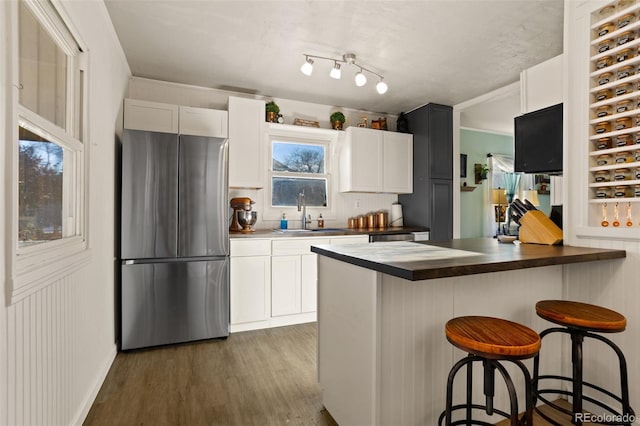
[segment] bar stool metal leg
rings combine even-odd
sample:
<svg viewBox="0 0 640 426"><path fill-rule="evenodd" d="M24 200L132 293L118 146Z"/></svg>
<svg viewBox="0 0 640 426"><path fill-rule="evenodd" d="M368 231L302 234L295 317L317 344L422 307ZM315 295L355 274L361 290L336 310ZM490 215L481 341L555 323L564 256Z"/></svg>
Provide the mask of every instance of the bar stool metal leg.
<svg viewBox="0 0 640 426"><path fill-rule="evenodd" d="M582 417L579 418L575 415L583 412L582 396L583 394L583 372L582 368L583 364L582 355L583 334L574 330L571 332L572 350L572 359L573 379L572 383L573 387L573 421L576 426L582 426Z"/></svg>

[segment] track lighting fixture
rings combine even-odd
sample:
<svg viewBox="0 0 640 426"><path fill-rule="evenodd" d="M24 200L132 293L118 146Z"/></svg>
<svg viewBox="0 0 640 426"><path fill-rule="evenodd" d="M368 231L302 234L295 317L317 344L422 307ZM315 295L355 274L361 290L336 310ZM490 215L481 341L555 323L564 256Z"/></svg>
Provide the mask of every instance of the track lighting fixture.
<svg viewBox="0 0 640 426"><path fill-rule="evenodd" d="M342 60L327 57L305 54L305 61L301 67L301 72L309 77L312 74L314 61L313 59L322 59L334 62L334 65L329 74L333 79L341 79L341 64L345 64L352 65L360 69L355 75L355 82L356 86L361 87L367 83L367 77L364 72L365 71L378 77L379 81L376 85L376 90L379 94L383 94L387 92L388 88L383 76L360 65L355 62L356 58L355 54L347 53L343 55Z"/></svg>

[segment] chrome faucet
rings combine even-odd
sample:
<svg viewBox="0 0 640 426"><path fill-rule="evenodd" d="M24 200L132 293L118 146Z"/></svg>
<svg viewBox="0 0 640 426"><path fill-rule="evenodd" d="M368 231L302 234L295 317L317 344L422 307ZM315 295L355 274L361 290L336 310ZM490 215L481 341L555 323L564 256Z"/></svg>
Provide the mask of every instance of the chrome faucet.
<svg viewBox="0 0 640 426"><path fill-rule="evenodd" d="M298 201L297 208L299 212L302 211L302 218L301 222L302 224L301 228L303 229L307 229L307 225L311 223L310 216L308 219L307 217L306 210L306 206L304 190L298 195Z"/></svg>

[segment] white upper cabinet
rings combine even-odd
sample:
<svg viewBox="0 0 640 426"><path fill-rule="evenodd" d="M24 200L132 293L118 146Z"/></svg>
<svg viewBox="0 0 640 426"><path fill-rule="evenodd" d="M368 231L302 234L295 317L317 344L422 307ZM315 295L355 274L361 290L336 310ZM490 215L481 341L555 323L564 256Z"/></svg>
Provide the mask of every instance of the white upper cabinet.
<svg viewBox="0 0 640 426"><path fill-rule="evenodd" d="M137 130L152 131L179 134L179 107L175 105L132 99L124 99L124 128L128 129Z"/></svg>
<svg viewBox="0 0 640 426"><path fill-rule="evenodd" d="M229 97L229 186L233 188L264 188L264 166L262 161L263 149L262 139L264 135L265 111L265 101L234 97Z"/></svg>
<svg viewBox="0 0 640 426"><path fill-rule="evenodd" d="M224 138L228 138L228 115L226 111L175 105L134 99L125 99L124 118L124 128L129 129L200 136L206 136Z"/></svg>
<svg viewBox="0 0 640 426"><path fill-rule="evenodd" d="M206 136L224 138L228 138L228 115L227 111L181 106L179 108L179 126L180 134L199 136Z"/></svg>
<svg viewBox="0 0 640 426"><path fill-rule="evenodd" d="M413 157L413 136L409 134L354 127L349 127L346 131L346 136L340 159L340 192L412 193Z"/></svg>

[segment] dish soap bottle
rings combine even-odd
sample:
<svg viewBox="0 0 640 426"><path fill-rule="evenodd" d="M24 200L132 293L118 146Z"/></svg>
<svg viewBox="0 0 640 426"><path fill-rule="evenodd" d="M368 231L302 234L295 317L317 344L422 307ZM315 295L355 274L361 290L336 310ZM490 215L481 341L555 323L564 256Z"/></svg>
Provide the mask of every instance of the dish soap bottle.
<svg viewBox="0 0 640 426"><path fill-rule="evenodd" d="M287 229L288 227L288 220L286 219L286 215L284 212L282 215L282 218L280 222L280 229Z"/></svg>
<svg viewBox="0 0 640 426"><path fill-rule="evenodd" d="M323 228L324 226L324 220L322 216L322 214L320 214L318 218L317 223L318 228Z"/></svg>

